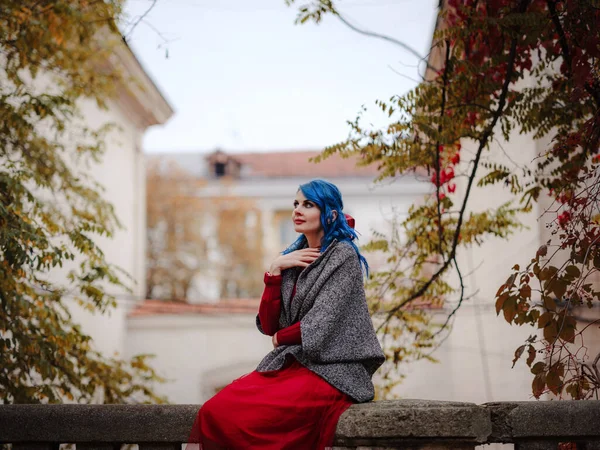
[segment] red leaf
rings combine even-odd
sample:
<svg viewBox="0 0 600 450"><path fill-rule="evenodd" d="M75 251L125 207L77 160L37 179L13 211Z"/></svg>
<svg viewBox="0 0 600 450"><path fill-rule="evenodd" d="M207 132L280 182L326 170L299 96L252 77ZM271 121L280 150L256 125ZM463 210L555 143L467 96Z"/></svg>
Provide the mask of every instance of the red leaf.
<svg viewBox="0 0 600 450"><path fill-rule="evenodd" d="M526 361L527 365L530 367L534 360L537 353L535 349L532 345L529 345L528 348L528 357Z"/></svg>
<svg viewBox="0 0 600 450"><path fill-rule="evenodd" d="M535 376L533 381L532 384L532 389L533 395L537 398L539 398L544 391L546 386L546 378L545 374L541 373L540 373Z"/></svg>
<svg viewBox="0 0 600 450"><path fill-rule="evenodd" d="M520 345L522 346L518 347L516 351L515 350L514 358L512 362L512 367L513 369L515 365L518 360L522 355L524 351L526 346L524 345Z"/></svg>
<svg viewBox="0 0 600 450"><path fill-rule="evenodd" d="M503 308L504 303L508 297L508 292L506 292L501 295L498 298L495 304L497 314L499 314L499 313Z"/></svg>

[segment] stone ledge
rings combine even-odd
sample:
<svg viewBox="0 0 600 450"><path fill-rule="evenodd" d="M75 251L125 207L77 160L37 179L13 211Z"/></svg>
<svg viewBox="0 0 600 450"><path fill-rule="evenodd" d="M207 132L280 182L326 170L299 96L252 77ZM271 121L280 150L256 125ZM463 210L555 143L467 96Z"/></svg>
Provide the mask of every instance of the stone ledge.
<svg viewBox="0 0 600 450"><path fill-rule="evenodd" d="M580 439L594 439L600 440L600 400L586 400L584 401L542 401L487 403L481 406L490 411L493 427L493 431L490 437L495 442L512 442L520 440L561 436L565 438Z"/></svg>
<svg viewBox="0 0 600 450"><path fill-rule="evenodd" d="M475 404L467 403L415 400L402 400L400 401L384 401L353 406L343 414L338 425L336 436L336 444L341 445L379 446L384 447L392 445L416 443L425 441L445 443L449 445L460 443L480 443L486 441L492 430L489 411Z"/></svg>
<svg viewBox="0 0 600 450"><path fill-rule="evenodd" d="M354 405L343 414L338 425L335 442L338 448L392 448L396 447L421 449L456 448L470 448L481 443L508 442L544 442L575 441L600 442L600 401L542 401L491 403L480 405L468 403L413 400L398 400ZM0 442L19 443L180 443L186 441L199 405L66 405L0 405Z"/></svg>

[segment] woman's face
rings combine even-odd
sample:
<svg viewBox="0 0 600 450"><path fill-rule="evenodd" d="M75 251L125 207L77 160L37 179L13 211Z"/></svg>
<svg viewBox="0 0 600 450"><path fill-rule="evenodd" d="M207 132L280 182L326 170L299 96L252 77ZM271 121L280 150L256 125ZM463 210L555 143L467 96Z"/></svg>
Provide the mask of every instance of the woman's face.
<svg viewBox="0 0 600 450"><path fill-rule="evenodd" d="M298 190L294 204L294 209L292 218L294 225L294 229L297 233L301 233L305 235L310 234L316 234L322 231L322 227L320 219L321 212L317 205L314 202L307 200L302 191Z"/></svg>

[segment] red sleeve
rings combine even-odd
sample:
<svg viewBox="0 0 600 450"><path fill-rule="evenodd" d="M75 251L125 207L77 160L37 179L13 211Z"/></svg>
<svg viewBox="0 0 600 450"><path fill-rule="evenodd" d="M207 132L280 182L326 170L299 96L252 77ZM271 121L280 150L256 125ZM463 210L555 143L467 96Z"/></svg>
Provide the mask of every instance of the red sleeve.
<svg viewBox="0 0 600 450"><path fill-rule="evenodd" d="M261 327L265 334L272 336L279 330L279 322L281 302L281 275L276 276L265 273L264 280L265 286L261 300L258 314Z"/></svg>
<svg viewBox="0 0 600 450"><path fill-rule="evenodd" d="M302 342L301 337L301 333L300 322L297 322L292 325L288 327L282 329L277 332L277 341L279 345L300 345Z"/></svg>

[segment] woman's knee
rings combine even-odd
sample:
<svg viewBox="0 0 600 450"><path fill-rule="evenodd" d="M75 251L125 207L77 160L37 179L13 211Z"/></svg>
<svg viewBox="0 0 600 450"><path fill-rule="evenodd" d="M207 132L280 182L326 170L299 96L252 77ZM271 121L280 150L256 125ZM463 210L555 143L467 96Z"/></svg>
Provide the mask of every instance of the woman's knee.
<svg viewBox="0 0 600 450"><path fill-rule="evenodd" d="M199 414L202 421L212 421L217 420L225 414L226 416L226 411L228 408L227 403L223 397L217 394L213 397L204 403L200 409Z"/></svg>

